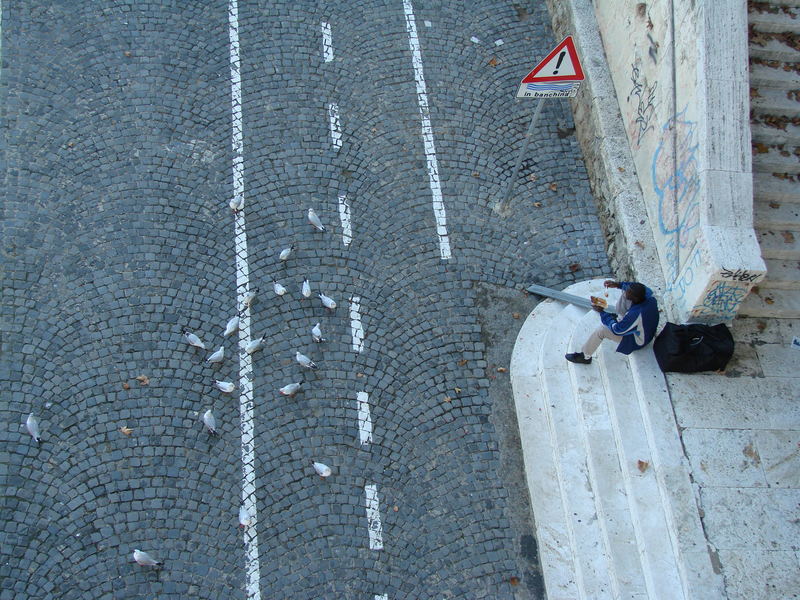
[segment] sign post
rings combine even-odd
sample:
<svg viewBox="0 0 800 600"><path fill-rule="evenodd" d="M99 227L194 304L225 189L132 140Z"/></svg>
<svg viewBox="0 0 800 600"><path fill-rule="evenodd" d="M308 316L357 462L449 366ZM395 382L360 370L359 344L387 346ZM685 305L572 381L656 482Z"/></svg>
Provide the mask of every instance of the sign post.
<svg viewBox="0 0 800 600"><path fill-rule="evenodd" d="M534 128L540 114L544 100L548 98L564 98L576 96L581 82L585 77L571 36L568 36L560 43L521 81L516 98L539 98L538 102L503 197L496 207L500 215L508 211L508 204L516 182L516 177L524 156L527 151Z"/></svg>

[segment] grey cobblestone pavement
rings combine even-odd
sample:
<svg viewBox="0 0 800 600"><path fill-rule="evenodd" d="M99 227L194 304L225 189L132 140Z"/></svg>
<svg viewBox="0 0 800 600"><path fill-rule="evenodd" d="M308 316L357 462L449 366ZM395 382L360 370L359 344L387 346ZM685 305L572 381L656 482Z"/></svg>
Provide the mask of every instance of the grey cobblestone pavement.
<svg viewBox="0 0 800 600"><path fill-rule="evenodd" d="M555 287L606 274L607 261L567 103L547 101L507 219L490 210L503 190L534 106L513 101L517 83L554 44L544 5L493 1L414 3L453 257L440 260L403 1L241 3L239 7L246 211L251 283L262 289L253 309L253 336L266 335L267 347L253 356L260 591L262 598L543 598L508 383L494 367L507 362L518 322L507 317L514 309L526 314L536 301L518 292L532 280ZM227 2L66 2L2 1L2 106L4 189L2 338L0 599L246 598L245 553L237 519L242 482L238 400L213 388L213 379L239 380L234 337L224 339L227 359L217 368L202 362L221 342L226 320L236 312L234 229L228 203L232 187L230 55ZM384 549L369 549L365 485L377 485ZM279 396L277 388L301 376L294 351L307 353L320 364L294 399ZM374 443L359 444L356 394L369 393ZM339 303L334 314L297 293L304 276ZM353 351L348 297L360 296L364 351ZM337 204L342 193L351 205L352 243L344 246ZM327 106L338 104L343 147L332 149ZM130 557L137 547L165 561L161 570L138 567ZM38 448L22 425L31 411L41 420L42 441ZM183 327L199 333L210 350L195 352L181 337ZM331 24L334 61L323 61L321 25ZM307 207L314 206L329 230L316 234L304 219ZM221 436L207 436L199 417L213 407ZM333 476L321 480L310 470L312 458L332 466ZM315 346L307 332L319 320L329 341ZM282 266L276 255L293 242L296 254ZM290 290L282 299L270 293L274 277Z"/></svg>

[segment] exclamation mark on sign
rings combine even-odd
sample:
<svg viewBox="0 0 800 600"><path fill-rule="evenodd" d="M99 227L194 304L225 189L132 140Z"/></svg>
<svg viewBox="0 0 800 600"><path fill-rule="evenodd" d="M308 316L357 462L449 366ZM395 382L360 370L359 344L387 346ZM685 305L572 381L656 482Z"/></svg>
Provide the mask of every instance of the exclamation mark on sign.
<svg viewBox="0 0 800 600"><path fill-rule="evenodd" d="M566 51L562 51L559 56L556 66L553 72L553 75L556 75L564 58Z"/></svg>

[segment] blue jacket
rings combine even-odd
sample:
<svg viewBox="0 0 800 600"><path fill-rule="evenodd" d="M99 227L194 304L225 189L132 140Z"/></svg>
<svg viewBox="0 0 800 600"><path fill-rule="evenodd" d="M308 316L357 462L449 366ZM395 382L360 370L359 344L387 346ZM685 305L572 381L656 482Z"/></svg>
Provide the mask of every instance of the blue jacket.
<svg viewBox="0 0 800 600"><path fill-rule="evenodd" d="M622 341L618 345L616 351L627 355L647 345L653 338L657 329L659 317L657 302L651 290L647 287L645 300L637 304L632 304L628 310L618 322L616 315L606 312L600 314L602 322L613 333L623 337ZM624 293L629 287L632 282L620 282L620 286Z"/></svg>

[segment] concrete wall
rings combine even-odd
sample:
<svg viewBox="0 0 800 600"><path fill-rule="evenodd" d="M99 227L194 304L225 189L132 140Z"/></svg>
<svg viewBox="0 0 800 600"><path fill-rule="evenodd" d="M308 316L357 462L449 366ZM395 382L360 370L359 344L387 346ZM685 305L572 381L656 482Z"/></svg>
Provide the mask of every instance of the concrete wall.
<svg viewBox="0 0 800 600"><path fill-rule="evenodd" d="M618 107L656 249L657 260L665 283L664 298L669 317L678 321L724 321L732 318L749 289L766 274L753 227L746 0L594 0L549 0L552 15L559 34L585 35L569 28L589 19L588 12L593 12L616 96ZM578 105L590 99L578 97L575 104L577 125L580 114L601 108ZM584 62L601 49L578 43ZM628 239L625 251L636 254L640 249Z"/></svg>

